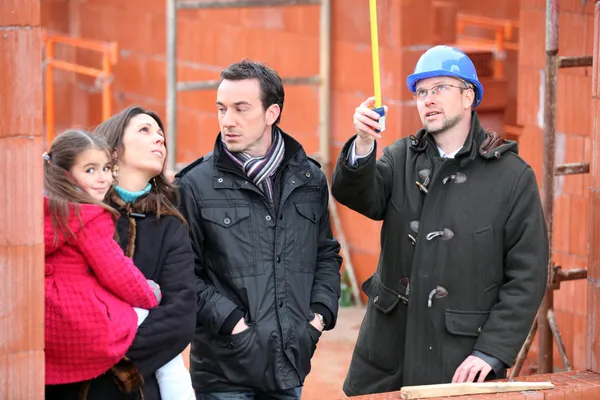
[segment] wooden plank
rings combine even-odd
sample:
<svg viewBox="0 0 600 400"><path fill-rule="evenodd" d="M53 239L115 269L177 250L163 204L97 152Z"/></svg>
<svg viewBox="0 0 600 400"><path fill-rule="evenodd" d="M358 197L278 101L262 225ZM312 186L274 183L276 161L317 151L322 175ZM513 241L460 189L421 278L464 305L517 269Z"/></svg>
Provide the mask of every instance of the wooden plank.
<svg viewBox="0 0 600 400"><path fill-rule="evenodd" d="M413 386L409 386L401 388L401 399L406 400L440 397L446 397L466 395L502 393L524 391L553 389L554 385L550 382L485 382L483 383L466 383L444 384Z"/></svg>

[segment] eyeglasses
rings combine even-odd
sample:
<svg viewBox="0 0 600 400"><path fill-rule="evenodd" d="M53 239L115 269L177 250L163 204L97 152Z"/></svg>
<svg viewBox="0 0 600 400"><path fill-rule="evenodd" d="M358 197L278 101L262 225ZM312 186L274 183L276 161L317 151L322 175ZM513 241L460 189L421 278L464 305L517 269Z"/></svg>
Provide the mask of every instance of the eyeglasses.
<svg viewBox="0 0 600 400"><path fill-rule="evenodd" d="M434 96L438 94L446 92L450 90L450 88L457 88L461 90L467 90L473 88L467 84L463 87L453 85L444 83L443 84L439 84L428 89L419 89L412 95L421 100L425 100L430 92Z"/></svg>

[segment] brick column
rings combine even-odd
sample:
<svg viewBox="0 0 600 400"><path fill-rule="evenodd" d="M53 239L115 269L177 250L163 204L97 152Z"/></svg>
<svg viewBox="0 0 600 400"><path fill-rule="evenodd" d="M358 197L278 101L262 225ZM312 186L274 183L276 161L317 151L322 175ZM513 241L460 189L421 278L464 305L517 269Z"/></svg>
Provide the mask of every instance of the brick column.
<svg viewBox="0 0 600 400"><path fill-rule="evenodd" d="M40 0L1 0L0 5L0 399L42 399L44 395L44 312L42 210L42 117L43 113L42 94Z"/></svg>
<svg viewBox="0 0 600 400"><path fill-rule="evenodd" d="M599 147L600 143L600 0L596 0L595 7L594 54L594 62L592 80L592 96L594 115L594 119L592 135L592 155L590 201L590 223L588 275L588 304L587 327L587 368L600 374L600 242L600 151Z"/></svg>

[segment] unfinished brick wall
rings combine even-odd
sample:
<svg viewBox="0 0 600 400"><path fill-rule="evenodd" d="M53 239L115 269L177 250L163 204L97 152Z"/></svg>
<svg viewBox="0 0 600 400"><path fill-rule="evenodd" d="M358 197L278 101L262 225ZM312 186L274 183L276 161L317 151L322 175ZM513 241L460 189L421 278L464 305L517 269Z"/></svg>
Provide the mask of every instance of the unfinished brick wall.
<svg viewBox="0 0 600 400"><path fill-rule="evenodd" d="M39 295L43 290L42 181L42 106L40 6L37 0L2 0L0 4L0 184L0 274L0 292L2 296L0 303L0 399L42 399L44 380L44 342L43 297Z"/></svg>
<svg viewBox="0 0 600 400"><path fill-rule="evenodd" d="M520 24L528 27L520 31L520 49L528 49L519 53L519 84L517 122L525 127L519 143L520 154L534 167L540 186L542 181L543 116L543 95L545 52L545 0L522 0L521 6ZM560 69L558 80L556 164L590 161L591 156L592 102L592 69L588 68ZM555 263L566 269L587 267L588 252L588 228L590 175L573 175L557 178L556 185L553 246ZM555 308L557 321L573 368L586 368L586 316L587 310L586 281L563 282L560 290L555 292ZM594 4L590 1L584 6L580 0L560 1L559 32L559 56L579 56L592 54L594 39ZM555 346L554 364L558 368L563 368ZM533 365L537 363L535 342L530 357Z"/></svg>
<svg viewBox="0 0 600 400"><path fill-rule="evenodd" d="M596 0L595 9L595 26L594 35L595 39L592 94L593 114L592 149L591 181L590 194L590 215L588 281L588 309L587 344L587 368L600 374L600 242L600 1Z"/></svg>

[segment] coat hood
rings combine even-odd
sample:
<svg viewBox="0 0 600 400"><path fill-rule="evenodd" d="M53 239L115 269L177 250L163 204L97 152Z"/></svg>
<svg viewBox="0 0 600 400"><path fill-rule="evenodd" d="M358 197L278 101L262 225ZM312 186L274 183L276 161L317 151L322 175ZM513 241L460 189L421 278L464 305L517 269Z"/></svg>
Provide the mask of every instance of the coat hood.
<svg viewBox="0 0 600 400"><path fill-rule="evenodd" d="M505 139L499 136L496 132L485 130L481 125L477 113L473 110L471 118L471 128L463 147L456 155L457 158L465 157L473 159L478 155L485 159L498 159L504 154L510 152L518 155L518 147L517 142ZM427 132L423 127L414 135L410 136L411 149L418 152L425 151L430 144L435 148L435 142L433 136Z"/></svg>

